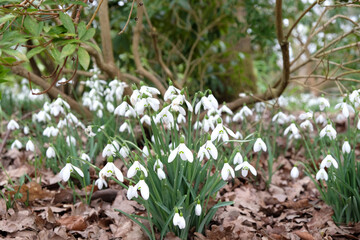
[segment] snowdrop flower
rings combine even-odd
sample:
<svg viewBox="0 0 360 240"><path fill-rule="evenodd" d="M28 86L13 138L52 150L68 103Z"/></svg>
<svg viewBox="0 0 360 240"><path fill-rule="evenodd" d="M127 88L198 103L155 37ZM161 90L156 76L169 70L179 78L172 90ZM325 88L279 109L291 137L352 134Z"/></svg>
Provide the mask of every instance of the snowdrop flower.
<svg viewBox="0 0 360 240"><path fill-rule="evenodd" d="M321 96L318 100L320 111L324 111L326 109L324 108L329 108L330 106L330 104L328 100L322 96L322 98Z"/></svg>
<svg viewBox="0 0 360 240"><path fill-rule="evenodd" d="M202 129L206 132L207 132L211 129L209 128L213 129L215 128L214 124L211 118L210 120L209 118L206 114L202 123Z"/></svg>
<svg viewBox="0 0 360 240"><path fill-rule="evenodd" d="M162 123L160 122L167 124L174 124L174 118L171 112L169 111L170 107L169 105L167 106L165 105L161 111L156 115L155 120L156 123Z"/></svg>
<svg viewBox="0 0 360 240"><path fill-rule="evenodd" d="M218 111L219 115L220 114L224 112L228 114L229 115L233 115L233 111L227 107L225 101Z"/></svg>
<svg viewBox="0 0 360 240"><path fill-rule="evenodd" d="M185 123L186 123L186 119L184 115L180 114L179 114L177 118L177 122L178 124Z"/></svg>
<svg viewBox="0 0 360 240"><path fill-rule="evenodd" d="M257 138L257 139L254 144L253 149L254 152L259 152L261 150L265 152L267 151L267 147L263 140L261 138Z"/></svg>
<svg viewBox="0 0 360 240"><path fill-rule="evenodd" d="M357 124L357 129L360 130L360 118Z"/></svg>
<svg viewBox="0 0 360 240"><path fill-rule="evenodd" d="M11 149L18 148L16 149L21 149L22 147L22 143L18 140L17 139L12 143L11 148Z"/></svg>
<svg viewBox="0 0 360 240"><path fill-rule="evenodd" d="M145 96L147 97L142 98L138 101L137 102L135 106L135 110L139 116L144 114L144 110L148 107L151 107L154 111L158 111L159 110L160 102L159 100L155 98L149 97Z"/></svg>
<svg viewBox="0 0 360 240"><path fill-rule="evenodd" d="M77 145L76 144L76 139L72 136L67 136L66 139L67 144L69 147Z"/></svg>
<svg viewBox="0 0 360 240"><path fill-rule="evenodd" d="M30 138L26 144L26 151L30 151L34 152L35 148L35 147L32 141L31 140Z"/></svg>
<svg viewBox="0 0 360 240"><path fill-rule="evenodd" d="M19 124L14 120L10 120L7 126L7 129L11 131L16 130L14 129L19 129Z"/></svg>
<svg viewBox="0 0 360 240"><path fill-rule="evenodd" d="M325 172L324 168L322 168L317 172L316 177L317 180L321 179L320 180L322 179L326 181L328 180L328 175L326 171Z"/></svg>
<svg viewBox="0 0 360 240"><path fill-rule="evenodd" d="M350 113L351 112L355 113L355 111L353 107L345 102L341 102L343 103L338 103L335 107L335 109L340 109L342 110L342 114L347 118L349 117Z"/></svg>
<svg viewBox="0 0 360 240"><path fill-rule="evenodd" d="M147 125L151 126L151 120L150 116L146 115L144 115L140 120L141 124L142 124L146 123Z"/></svg>
<svg viewBox="0 0 360 240"><path fill-rule="evenodd" d="M102 118L103 116L103 112L100 108L97 112L97 117Z"/></svg>
<svg viewBox="0 0 360 240"><path fill-rule="evenodd" d="M141 196L142 196L144 200L148 200L150 194L149 192L149 188L148 186L142 177L141 177L139 182L135 185L135 189L138 190L140 190Z"/></svg>
<svg viewBox="0 0 360 240"><path fill-rule="evenodd" d="M50 121L51 119L50 115L47 112L43 111L39 111L38 113L33 115L35 120L38 122L43 122Z"/></svg>
<svg viewBox="0 0 360 240"><path fill-rule="evenodd" d="M107 157L114 156L116 155L116 151L118 150L116 145L111 144L113 143L108 143L103 150L102 155L104 158Z"/></svg>
<svg viewBox="0 0 360 240"><path fill-rule="evenodd" d="M332 164L336 169L338 168L338 164L336 160L329 154L322 160L322 161L320 165L320 168L325 168L325 167L329 168Z"/></svg>
<svg viewBox="0 0 360 240"><path fill-rule="evenodd" d="M92 131L92 128L89 124L89 126L85 128L85 134L89 137L93 137L97 135Z"/></svg>
<svg viewBox="0 0 360 240"><path fill-rule="evenodd" d="M209 159L210 159L210 155L216 160L218 156L218 151L215 146L211 141L210 139L210 135L209 134L207 142L202 146L200 148L199 152L197 156L201 162L204 156L204 155Z"/></svg>
<svg viewBox="0 0 360 240"><path fill-rule="evenodd" d="M88 154L87 154L83 152L80 158L85 161L91 162L91 159Z"/></svg>
<svg viewBox="0 0 360 240"><path fill-rule="evenodd" d="M358 107L360 104L360 99L359 90L354 90L349 96L349 98L350 102L354 104L355 107Z"/></svg>
<svg viewBox="0 0 360 240"><path fill-rule="evenodd" d="M200 200L198 200L196 205L195 208L195 214L196 216L200 216L202 211L201 205L200 204Z"/></svg>
<svg viewBox="0 0 360 240"><path fill-rule="evenodd" d="M299 131L295 124L296 123L291 123L290 126L287 127L284 132L284 136L286 136L289 132L290 130L294 136L295 135L299 134Z"/></svg>
<svg viewBox="0 0 360 240"><path fill-rule="evenodd" d="M196 130L202 127L202 123L200 121L196 121L194 124L193 128L195 129L193 130ZM359 122L360 123L360 119ZM360 126L360 124L358 125ZM360 128L359 129L360 131Z"/></svg>
<svg viewBox="0 0 360 240"><path fill-rule="evenodd" d="M125 101L124 101L114 110L114 114L116 115L128 117L133 116L131 117L136 117L136 113L132 106L131 106Z"/></svg>
<svg viewBox="0 0 360 240"><path fill-rule="evenodd" d="M249 169L251 173L255 176L257 175L257 171L256 170L253 166L248 163L247 159L245 159L245 161L237 166L235 167L235 171L237 171L241 169L242 170L241 172L243 177L246 177L248 174Z"/></svg>
<svg viewBox="0 0 360 240"><path fill-rule="evenodd" d="M129 169L127 175L128 178L131 178L135 176L137 172L138 171L142 171L146 178L148 175L147 171L145 167L139 163L140 162L136 160Z"/></svg>
<svg viewBox="0 0 360 240"><path fill-rule="evenodd" d="M312 119L313 115L313 112L310 111L305 113L300 114L299 119L302 120L308 119Z"/></svg>
<svg viewBox="0 0 360 240"><path fill-rule="evenodd" d="M24 127L23 131L25 135L28 135L30 130L29 131L29 127L28 126L24 126Z"/></svg>
<svg viewBox="0 0 360 240"><path fill-rule="evenodd" d="M124 158L128 157L128 156L130 152L130 150L127 146L123 146L120 150L120 155Z"/></svg>
<svg viewBox="0 0 360 240"><path fill-rule="evenodd" d="M277 122L278 124L282 125L288 122L288 118L284 113L280 112L279 112L273 116L272 120L273 122Z"/></svg>
<svg viewBox="0 0 360 240"><path fill-rule="evenodd" d="M107 183L104 178L100 177L95 181L95 185L97 185L100 190L104 187L103 186L107 187Z"/></svg>
<svg viewBox="0 0 360 240"><path fill-rule="evenodd" d="M321 114L316 118L315 122L318 124L325 125L326 124L326 120L324 116Z"/></svg>
<svg viewBox="0 0 360 240"><path fill-rule="evenodd" d="M228 164L226 160L225 161L225 162L221 171L221 175L223 180L226 181L229 177L230 174L233 179L235 177L235 173L233 168Z"/></svg>
<svg viewBox="0 0 360 240"><path fill-rule="evenodd" d="M216 127L213 131L211 135L211 141L215 141L216 139L220 140L221 139L225 142L226 142L230 139L229 138L228 134L234 138L236 138L236 136L234 132L230 129L226 127L222 124L222 120L219 117L217 121L218 123Z"/></svg>
<svg viewBox="0 0 360 240"><path fill-rule="evenodd" d="M198 114L201 107L202 105L204 109L204 110L208 110L213 108L213 106L209 99L203 94L201 93L202 96L201 97L200 101L196 104L195 109L195 114Z"/></svg>
<svg viewBox="0 0 360 240"><path fill-rule="evenodd" d="M303 130L304 129L308 128L310 132L313 132L314 128L313 130L313 126L311 122L309 121L311 120L306 120L300 124L300 126Z"/></svg>
<svg viewBox="0 0 360 240"><path fill-rule="evenodd" d="M245 104L242 109L237 113L234 115L233 120L234 122L238 122L239 120L243 120L248 116L252 116L253 113Z"/></svg>
<svg viewBox="0 0 360 240"><path fill-rule="evenodd" d="M142 150L142 156L147 157L151 156L150 155L150 152L147 146L145 145Z"/></svg>
<svg viewBox="0 0 360 240"><path fill-rule="evenodd" d="M154 172L156 168L157 175L160 181L161 180L166 179L166 175L164 171L163 170L163 165L159 159L155 162L154 167Z"/></svg>
<svg viewBox="0 0 360 240"><path fill-rule="evenodd" d="M43 135L49 137L54 136L54 137L58 135L59 129L56 128L52 126L45 128L43 132Z"/></svg>
<svg viewBox="0 0 360 240"><path fill-rule="evenodd" d="M235 134L237 140L238 139L243 139L243 138L242 134L238 131L237 130Z"/></svg>
<svg viewBox="0 0 360 240"><path fill-rule="evenodd" d="M327 124L320 132L320 137L323 138L324 136L328 136L331 140L335 139L337 134L336 130L333 128L331 124Z"/></svg>
<svg viewBox="0 0 360 240"><path fill-rule="evenodd" d="M131 126L126 122L125 122L120 126L119 131L120 132L124 132L126 129L130 135L131 131Z"/></svg>
<svg viewBox="0 0 360 240"><path fill-rule="evenodd" d="M115 109L113 104L111 102L107 102L107 106L106 104L107 109L110 113L114 112Z"/></svg>
<svg viewBox="0 0 360 240"><path fill-rule="evenodd" d="M214 109L218 109L218 102L217 100L213 95L211 90L209 90L208 100L209 100L213 108Z"/></svg>
<svg viewBox="0 0 360 240"><path fill-rule="evenodd" d="M172 110L179 113L184 116L186 115L186 111L185 110L181 105L183 105L185 102L189 111L192 112L193 110L193 108L191 104L186 99L184 95L177 95L172 101L170 105Z"/></svg>
<svg viewBox="0 0 360 240"><path fill-rule="evenodd" d="M70 160L67 160L67 164L64 167L60 172L59 175L64 182L67 182L69 179L72 172L74 172L74 170L82 177L84 177L84 175L81 169L75 166L70 163Z"/></svg>
<svg viewBox="0 0 360 240"><path fill-rule="evenodd" d="M290 174L290 176L294 179L298 178L299 176L299 171L297 167L295 166L294 166L291 171Z"/></svg>
<svg viewBox="0 0 360 240"><path fill-rule="evenodd" d="M158 89L153 87L145 86L143 82L140 82L140 85L142 85L140 89L140 93L143 94L145 94L149 96L150 98L153 95L159 95L161 94L159 90Z"/></svg>
<svg viewBox="0 0 360 240"><path fill-rule="evenodd" d="M180 143L175 149L171 151L169 156L168 158L168 162L170 163L174 160L177 155L180 155L181 159L185 161L188 160L191 164L193 161L193 154L190 150L185 144L185 140L183 136L180 139Z"/></svg>
<svg viewBox="0 0 360 240"><path fill-rule="evenodd" d="M47 150L46 153L46 157L49 158L54 158L56 155L54 148L50 146Z"/></svg>
<svg viewBox="0 0 360 240"><path fill-rule="evenodd" d="M237 152L234 157L233 162L233 164L239 164L243 163L243 158L241 154L239 153L241 152Z"/></svg>
<svg viewBox="0 0 360 240"><path fill-rule="evenodd" d="M345 141L342 146L342 151L344 154L347 153L349 154L351 151L351 147L348 141Z"/></svg>
<svg viewBox="0 0 360 240"><path fill-rule="evenodd" d="M105 177L110 177L113 175L115 175L118 180L122 182L124 181L123 175L121 171L114 165L113 161L113 157L111 156L107 158L107 163L99 173L99 176L102 177L107 176Z"/></svg>
<svg viewBox="0 0 360 240"><path fill-rule="evenodd" d="M171 100L179 94L182 92L177 88L172 85L172 82L169 82L169 86L167 90L164 95L164 99L165 101L170 100Z"/></svg>
<svg viewBox="0 0 360 240"><path fill-rule="evenodd" d="M180 230L181 229L184 229L186 227L186 223L184 218L181 212L180 215L177 210L177 208L174 216L173 219L173 224L174 226L178 226Z"/></svg>
<svg viewBox="0 0 360 240"><path fill-rule="evenodd" d="M135 187L131 185L130 185L127 191L127 196L128 200L130 200L135 197L136 198L138 198L138 195L136 187Z"/></svg>

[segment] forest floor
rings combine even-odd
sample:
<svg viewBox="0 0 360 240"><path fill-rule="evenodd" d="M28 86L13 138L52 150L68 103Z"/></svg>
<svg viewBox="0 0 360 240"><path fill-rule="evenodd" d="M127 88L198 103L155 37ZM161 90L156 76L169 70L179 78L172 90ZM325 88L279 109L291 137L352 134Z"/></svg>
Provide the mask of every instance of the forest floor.
<svg viewBox="0 0 360 240"><path fill-rule="evenodd" d="M59 184L60 178L49 170L38 171L36 175L42 177L35 178L35 168L29 163L33 157L32 153L17 150L13 149L0 156L8 177L3 170L0 174L0 189L8 184L9 177L14 181L26 174L34 180L14 189L22 194L22 198L14 202L13 208L6 211L6 201L0 197L0 238L7 239L111 239L146 239L139 226L113 209L120 209L128 213L142 215L146 214L144 207L133 201L126 200L126 191L110 180L110 188L103 190L95 189L89 204L86 204L85 191L77 191L75 195L82 196L82 201L78 197L74 205L74 194L70 187L61 188ZM360 239L360 224L345 226L337 226L332 219L332 209L319 199L319 194L310 178L301 173L299 179L293 180L289 177L292 166L291 159L300 159L304 156L302 151L295 152L290 149L288 153L278 158L274 163L274 169L279 169L273 175L271 184L267 187L261 173L258 179L250 182L243 178L238 177L229 182L219 193L216 200L229 201L234 201L234 205L220 208L204 234L196 233L191 234L191 239L306 239ZM167 234L166 239L179 239L173 234ZM121 168L125 168L120 160L114 163ZM14 192L7 192L7 194L14 196ZM259 163L264 163L266 159L261 159ZM94 178L96 172L91 172ZM90 191L91 186L86 190Z"/></svg>

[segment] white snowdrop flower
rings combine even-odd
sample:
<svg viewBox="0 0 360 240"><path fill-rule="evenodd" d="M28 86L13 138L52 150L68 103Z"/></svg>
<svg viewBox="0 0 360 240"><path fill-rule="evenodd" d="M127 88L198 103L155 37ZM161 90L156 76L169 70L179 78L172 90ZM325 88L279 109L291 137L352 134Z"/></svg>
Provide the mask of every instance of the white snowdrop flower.
<svg viewBox="0 0 360 240"><path fill-rule="evenodd" d="M332 164L334 167L334 168L338 168L338 164L336 160L335 160L329 153L322 161L320 165L320 168L325 168L325 167L329 168Z"/></svg>
<svg viewBox="0 0 360 240"><path fill-rule="evenodd" d="M213 122L212 119L210 119L206 114L205 116L202 123L202 129L206 132L208 132L210 129L211 127L212 131L215 127Z"/></svg>
<svg viewBox="0 0 360 240"><path fill-rule="evenodd" d="M200 203L199 199L195 207L195 214L196 216L200 216L202 211L202 208L200 204Z"/></svg>
<svg viewBox="0 0 360 240"><path fill-rule="evenodd" d="M102 155L104 158L107 157L114 156L116 155L116 151L115 147L111 144L107 144L103 150Z"/></svg>
<svg viewBox="0 0 360 240"><path fill-rule="evenodd" d="M28 126L24 126L23 131L25 135L28 135L30 131Z"/></svg>
<svg viewBox="0 0 360 240"><path fill-rule="evenodd" d="M60 119L57 125L57 128L60 129L61 129L67 126L67 119Z"/></svg>
<svg viewBox="0 0 360 240"><path fill-rule="evenodd" d="M335 105L335 109L340 109L342 110L342 114L347 118L349 117L350 113L351 112L355 113L355 111L353 107L345 102L341 102L343 103L337 103L339 104Z"/></svg>
<svg viewBox="0 0 360 240"><path fill-rule="evenodd" d="M226 182L230 175L233 179L235 177L235 173L233 168L226 162L226 159L225 162L221 171L221 175L223 180Z"/></svg>
<svg viewBox="0 0 360 240"><path fill-rule="evenodd" d="M116 115L128 117L136 117L136 113L132 106L131 106L125 101L124 101L114 110L114 114Z"/></svg>
<svg viewBox="0 0 360 240"><path fill-rule="evenodd" d="M19 140L15 139L15 140L11 145L11 149L18 148L16 149L21 149L23 147L21 142Z"/></svg>
<svg viewBox="0 0 360 240"><path fill-rule="evenodd" d="M169 105L164 107L163 108L156 116L155 119L156 124L157 123L161 123L161 122L166 124L171 123L169 124L174 124L174 118L171 112L169 111L170 107Z"/></svg>
<svg viewBox="0 0 360 240"><path fill-rule="evenodd" d="M324 168L322 168L317 172L316 177L316 179L319 180L323 179L323 180L327 181L328 179L328 175L326 171L325 172Z"/></svg>
<svg viewBox="0 0 360 240"><path fill-rule="evenodd" d="M287 107L289 103L288 99L283 96L280 96L277 100L278 103L280 107Z"/></svg>
<svg viewBox="0 0 360 240"><path fill-rule="evenodd" d="M130 149L126 146L122 146L120 150L120 155L124 158L128 157L130 152Z"/></svg>
<svg viewBox="0 0 360 240"><path fill-rule="evenodd" d="M113 104L111 102L107 102L106 106L107 110L111 113L114 112L115 109Z"/></svg>
<svg viewBox="0 0 360 240"><path fill-rule="evenodd" d="M254 152L259 152L261 150L265 152L267 151L267 147L263 140L261 138L257 138L257 139L254 144L253 149Z"/></svg>
<svg viewBox="0 0 360 240"><path fill-rule="evenodd" d="M229 115L233 115L233 111L227 107L225 101L221 107L220 107L218 111L219 113L220 114L224 112L228 114Z"/></svg>
<svg viewBox="0 0 360 240"><path fill-rule="evenodd" d="M144 200L148 200L150 194L149 192L149 188L145 181L141 178L140 178L141 180L135 185L135 189L138 190L140 190L141 196L142 196Z"/></svg>
<svg viewBox="0 0 360 240"><path fill-rule="evenodd" d="M172 83L170 83L168 88L164 95L164 99L165 101L170 100L171 100L179 94L182 92L177 88L172 85Z"/></svg>
<svg viewBox="0 0 360 240"><path fill-rule="evenodd" d="M52 126L45 128L43 132L43 135L49 137L54 136L54 137L58 135L59 130L56 128Z"/></svg>
<svg viewBox="0 0 360 240"><path fill-rule="evenodd" d="M91 159L89 155L83 152L84 153L82 153L80 158L85 161L91 162Z"/></svg>
<svg viewBox="0 0 360 240"><path fill-rule="evenodd" d="M55 100L54 104L58 105L63 106L68 109L70 109L70 105L60 97L59 97Z"/></svg>
<svg viewBox="0 0 360 240"><path fill-rule="evenodd" d="M130 200L135 197L136 198L138 198L138 195L137 190L135 186L130 185L127 191L127 196L128 200Z"/></svg>
<svg viewBox="0 0 360 240"><path fill-rule="evenodd" d="M319 98L318 99L318 100L320 111L324 111L326 109L324 108L328 108L330 107L330 103L329 102L326 98L322 97L321 97Z"/></svg>
<svg viewBox="0 0 360 240"><path fill-rule="evenodd" d="M59 116L60 113L63 114L65 113L64 109L61 105L55 104L54 103L50 105L50 114L54 116L55 117Z"/></svg>
<svg viewBox="0 0 360 240"><path fill-rule="evenodd" d="M229 124L233 121L232 120L231 116L227 115L225 117L225 121L228 125Z"/></svg>
<svg viewBox="0 0 360 240"><path fill-rule="evenodd" d="M239 93L239 97L242 98L246 97L247 96L246 93Z"/></svg>
<svg viewBox="0 0 360 240"><path fill-rule="evenodd" d="M185 102L187 106L189 111L192 112L193 110L192 106L186 99L184 95L177 95L172 101L170 105L171 110L176 111L174 112L179 112L181 115L186 116L186 112L184 108L180 105L183 105Z"/></svg>
<svg viewBox="0 0 360 240"><path fill-rule="evenodd" d="M169 156L168 158L168 162L170 163L175 159L178 154L182 160L186 161L186 160L190 162L191 164L193 161L193 154L190 150L185 144L185 140L183 136L180 139L180 143L175 149L171 151Z"/></svg>
<svg viewBox="0 0 360 240"><path fill-rule="evenodd" d="M292 134L296 135L299 134L299 131L295 124L296 123L292 123L285 129L284 134L285 137L291 130Z"/></svg>
<svg viewBox="0 0 360 240"><path fill-rule="evenodd" d="M202 128L202 123L200 121L196 121L194 124L193 128L195 129L193 130L196 130L200 128ZM360 120L359 121L360 123Z"/></svg>
<svg viewBox="0 0 360 240"><path fill-rule="evenodd" d="M103 116L103 112L100 108L97 112L97 117L102 118Z"/></svg>
<svg viewBox="0 0 360 240"><path fill-rule="evenodd" d="M142 124L146 123L147 125L151 126L151 120L150 116L146 115L144 115L140 120L141 124Z"/></svg>
<svg viewBox="0 0 360 240"><path fill-rule="evenodd" d="M46 153L46 157L49 158L55 158L56 154L54 148L50 146L47 150Z"/></svg>
<svg viewBox="0 0 360 240"><path fill-rule="evenodd" d="M104 178L100 177L95 181L95 184L98 188L99 189L101 190L103 187L103 186L107 187L108 186L106 180Z"/></svg>
<svg viewBox="0 0 360 240"><path fill-rule="evenodd" d="M218 156L218 151L215 146L211 141L209 135L208 139L205 144L200 147L202 149L200 154L200 149L197 156L201 162L204 157L204 153L209 160L211 155L212 157L212 158L216 160Z"/></svg>
<svg viewBox="0 0 360 240"><path fill-rule="evenodd" d="M345 141L342 146L342 150L343 154L348 153L348 155L351 151L351 147L348 141Z"/></svg>
<svg viewBox="0 0 360 240"><path fill-rule="evenodd" d="M180 114L179 114L177 118L177 122L178 124L185 123L186 123L186 119L184 115Z"/></svg>
<svg viewBox="0 0 360 240"><path fill-rule="evenodd" d="M84 175L81 169L71 164L70 161L67 161L67 163L64 167L60 172L59 175L64 182L67 182L69 179L72 172L74 172L74 170L82 177L84 177Z"/></svg>
<svg viewBox="0 0 360 240"><path fill-rule="evenodd" d="M310 112L303 113L299 115L299 119L302 120L308 119L306 120L312 119L313 115L313 112L309 111Z"/></svg>
<svg viewBox="0 0 360 240"><path fill-rule="evenodd" d="M31 140L30 138L26 144L26 151L30 151L34 152L35 151L35 147L32 141Z"/></svg>
<svg viewBox="0 0 360 240"><path fill-rule="evenodd" d="M263 112L266 108L266 104L263 102L257 102L256 104L255 102L254 108L257 113L263 113Z"/></svg>
<svg viewBox="0 0 360 240"><path fill-rule="evenodd" d="M66 139L67 144L69 147L74 146L76 146L76 139L72 136L67 136Z"/></svg>
<svg viewBox="0 0 360 240"><path fill-rule="evenodd" d="M237 130L235 134L236 138L237 139L243 139L243 135L238 131Z"/></svg>
<svg viewBox="0 0 360 240"><path fill-rule="evenodd" d="M297 117L291 114L288 116L288 122L290 122L294 121L295 122L297 118L295 118Z"/></svg>
<svg viewBox="0 0 360 240"><path fill-rule="evenodd" d="M291 171L290 174L290 176L294 179L298 178L299 176L299 171L297 167L295 166L294 166Z"/></svg>
<svg viewBox="0 0 360 240"><path fill-rule="evenodd" d="M166 175L162 168L158 167L157 166L156 173L157 171L157 175L160 181L161 180L166 179Z"/></svg>
<svg viewBox="0 0 360 240"><path fill-rule="evenodd" d="M71 123L75 125L78 124L79 120L78 119L75 115L70 112L70 113L67 114L65 118L67 119L69 123Z"/></svg>
<svg viewBox="0 0 360 240"><path fill-rule="evenodd" d="M213 108L213 106L209 99L205 96L202 93L202 96L200 100L195 106L195 114L198 114L201 107L202 105L204 109L204 110L208 110Z"/></svg>
<svg viewBox="0 0 360 240"><path fill-rule="evenodd" d="M125 122L120 126L119 131L119 132L123 132L127 130L130 135L131 131L131 126L126 122Z"/></svg>
<svg viewBox="0 0 360 240"><path fill-rule="evenodd" d="M241 154L239 153L241 152L237 152L234 157L233 162L233 164L239 164L243 163L243 158Z"/></svg>
<svg viewBox="0 0 360 240"><path fill-rule="evenodd" d="M186 227L186 223L184 218L181 212L180 216L178 212L176 212L173 218L173 224L174 226L178 226L180 230L181 229L184 229Z"/></svg>
<svg viewBox="0 0 360 240"><path fill-rule="evenodd" d="M306 120L300 124L300 127L303 129L309 129L310 132L313 132L314 129L312 123L311 124L310 120Z"/></svg>
<svg viewBox="0 0 360 240"><path fill-rule="evenodd" d="M51 119L50 115L47 112L43 111L39 111L38 113L33 115L35 120L38 122L43 122L50 121Z"/></svg>
<svg viewBox="0 0 360 240"><path fill-rule="evenodd" d="M10 120L7 126L7 129L11 131L16 130L14 129L18 129L20 128L18 123L14 120Z"/></svg>
<svg viewBox="0 0 360 240"><path fill-rule="evenodd" d="M129 169L127 175L128 178L131 178L135 176L138 171L142 171L146 178L148 175L147 171L145 167L138 162L140 161L134 161L134 163L132 165Z"/></svg>
<svg viewBox="0 0 360 240"><path fill-rule="evenodd" d="M246 117L254 115L253 114L252 110L250 110L245 104L242 109L239 112L234 115L233 120L234 122L238 122L240 120L244 120Z"/></svg>
<svg viewBox="0 0 360 240"><path fill-rule="evenodd" d="M107 176L105 177L110 177L114 175L115 175L118 180L122 182L124 181L123 175L121 171L114 165L113 161L113 157L111 156L107 158L107 163L99 173L99 176L102 177Z"/></svg>
<svg viewBox="0 0 360 240"><path fill-rule="evenodd" d="M241 172L243 177L246 177L248 174L249 169L251 173L255 176L257 175L257 171L256 170L253 166L248 163L248 161L244 161L244 162L240 164L235 167L235 171L237 171L241 169L242 170Z"/></svg>
<svg viewBox="0 0 360 240"><path fill-rule="evenodd" d="M145 145L142 150L142 156L147 157L151 156L150 155L150 152L147 146Z"/></svg>
<svg viewBox="0 0 360 240"><path fill-rule="evenodd" d="M211 141L215 141L216 139L220 140L221 139L225 142L226 142L230 139L229 138L228 134L229 135L234 138L236 138L236 136L234 132L230 129L224 126L221 121L221 118L218 118L217 122L218 122L217 126L216 126L211 135Z"/></svg>
<svg viewBox="0 0 360 240"><path fill-rule="evenodd" d="M85 134L90 137L93 137L97 135L92 131L92 128L89 124L89 126L85 128Z"/></svg>
<svg viewBox="0 0 360 240"><path fill-rule="evenodd" d="M153 95L159 95L161 94L159 90L156 88L143 85L142 85L140 89L140 93L143 94L145 94L149 96L150 98ZM143 84L142 82L139 84Z"/></svg>
<svg viewBox="0 0 360 240"><path fill-rule="evenodd" d="M208 100L209 100L211 104L214 109L218 109L218 107L219 105L217 100L213 95L211 91L211 90L209 91Z"/></svg>
<svg viewBox="0 0 360 240"><path fill-rule="evenodd" d="M335 139L337 134L336 130L333 128L331 124L327 124L320 132L320 137L323 138L324 136L328 136L331 140Z"/></svg>
<svg viewBox="0 0 360 240"><path fill-rule="evenodd" d="M138 115L142 115L144 114L144 110L148 107L151 107L154 111L158 111L159 110L160 102L158 99L150 97L144 97L146 98L142 98L138 101L137 102L135 106L135 110Z"/></svg>
<svg viewBox="0 0 360 240"><path fill-rule="evenodd" d="M281 112L279 112L273 116L272 120L273 122L277 122L278 124L282 125L288 122L288 116Z"/></svg>
<svg viewBox="0 0 360 240"><path fill-rule="evenodd" d="M315 122L318 124L325 125L327 122L325 118L321 113L316 119Z"/></svg>

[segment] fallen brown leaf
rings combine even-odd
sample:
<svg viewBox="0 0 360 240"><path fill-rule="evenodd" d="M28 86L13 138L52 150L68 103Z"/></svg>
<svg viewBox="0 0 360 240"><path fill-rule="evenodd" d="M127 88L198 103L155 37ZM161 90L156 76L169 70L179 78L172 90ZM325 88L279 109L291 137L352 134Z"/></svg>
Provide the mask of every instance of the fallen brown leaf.
<svg viewBox="0 0 360 240"><path fill-rule="evenodd" d="M83 217L81 216L71 216L67 217L64 217L60 219L59 219L56 221L67 228L65 229L72 230L82 231L85 230L87 227L87 225Z"/></svg>
<svg viewBox="0 0 360 240"><path fill-rule="evenodd" d="M295 231L294 233L303 240L314 240L314 238L310 233L302 231Z"/></svg>

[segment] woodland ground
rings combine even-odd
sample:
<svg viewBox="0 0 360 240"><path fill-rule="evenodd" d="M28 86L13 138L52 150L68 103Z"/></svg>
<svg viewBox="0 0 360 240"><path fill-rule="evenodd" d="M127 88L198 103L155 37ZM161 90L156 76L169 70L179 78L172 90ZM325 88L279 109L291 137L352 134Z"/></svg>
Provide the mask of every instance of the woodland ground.
<svg viewBox="0 0 360 240"><path fill-rule="evenodd" d="M19 190L23 197L15 202L13 208L6 211L5 199L0 199L0 238L11 239L146 239L139 226L113 209L120 209L128 213L142 215L146 214L144 207L126 198L126 190L110 180L110 187L103 190L97 190L93 193L90 205L85 204L85 190L76 193L83 197L83 203L78 197L74 203L74 194L69 187L61 188L59 184L60 178L50 170L43 169L37 174L41 176L35 179L35 169L31 162L34 154L15 149L4 152L0 157L8 176L2 171L0 175L0 185L2 189L8 183L8 177L15 181L25 174L32 178L31 182L27 181ZM278 169L273 176L272 182L267 189L263 174L258 174L258 178L250 181L241 177L237 177L231 181L219 193L216 200L229 201L234 201L235 205L220 208L204 234L192 233L192 239L323 239L360 239L360 224L347 226L341 225L337 226L332 219L332 209L319 199L319 194L310 178L302 173L298 179L292 180L289 176L292 166L291 161L304 159L304 149L297 150L290 148L286 153L278 158L274 163L274 169ZM259 161L266 170L266 154ZM115 164L124 171L125 167L121 161L117 160ZM165 239L178 239L172 234L168 234ZM96 165L102 165L102 158L98 157ZM280 136L276 143L281 147L282 138ZM96 179L95 173L93 169L92 179ZM360 149L356 149L356 155L360 154ZM5 138L6 133L2 133L0 137ZM86 191L90 191L90 185ZM343 127L338 125L338 129Z"/></svg>

